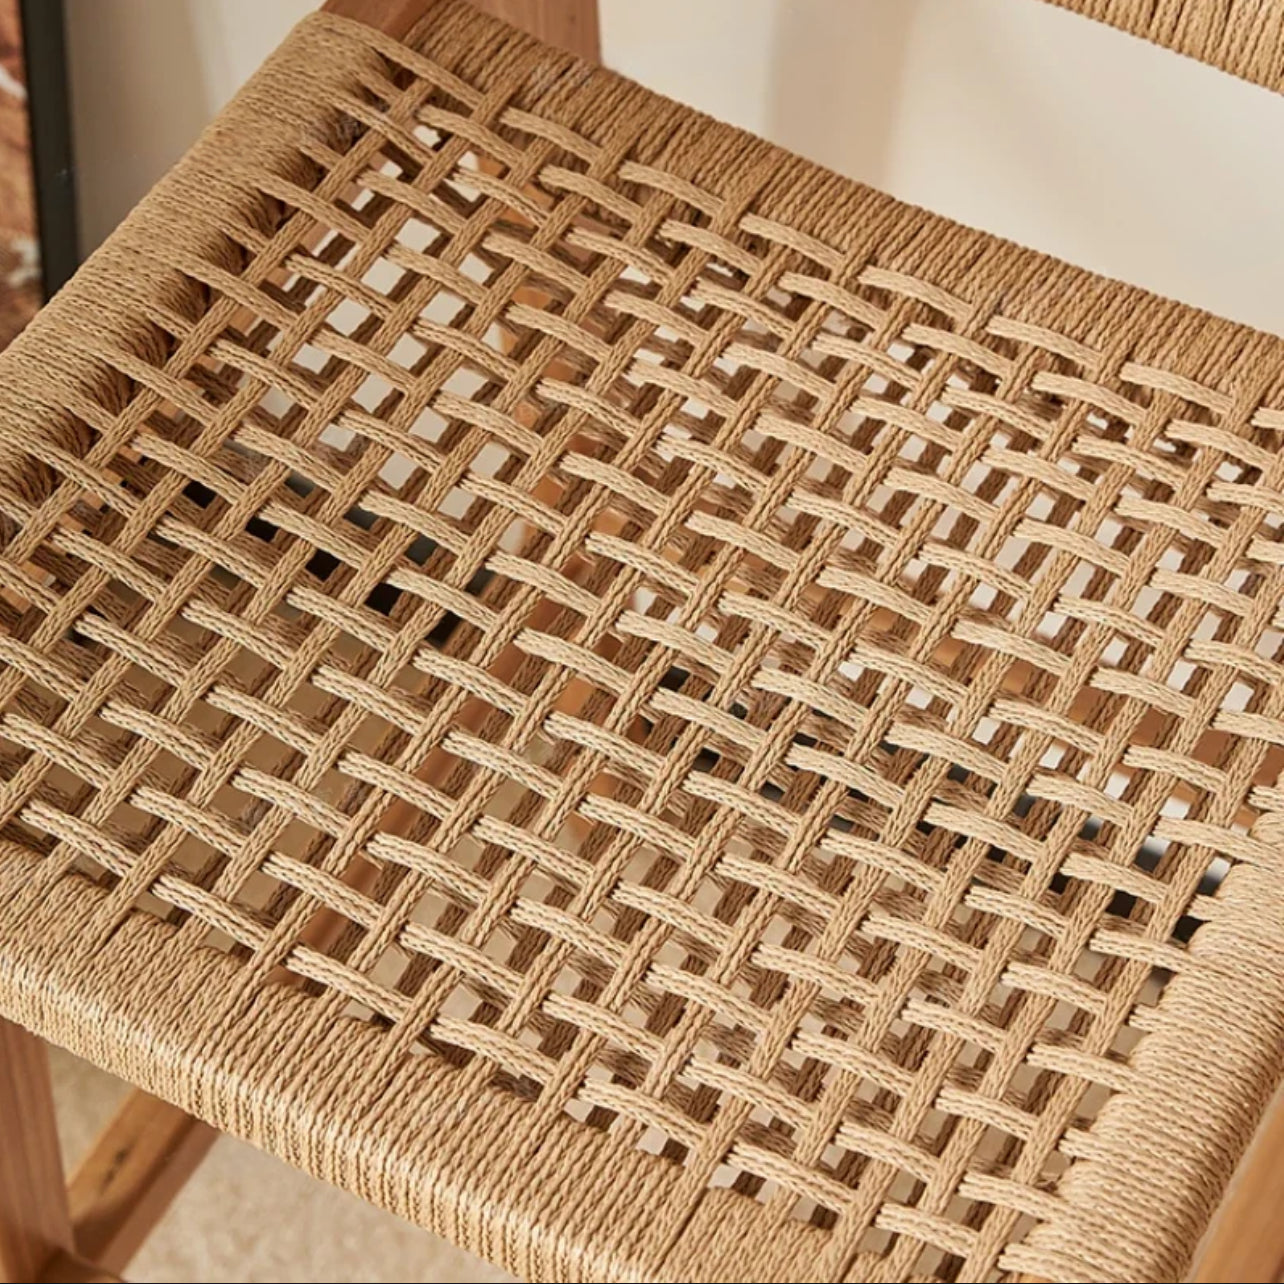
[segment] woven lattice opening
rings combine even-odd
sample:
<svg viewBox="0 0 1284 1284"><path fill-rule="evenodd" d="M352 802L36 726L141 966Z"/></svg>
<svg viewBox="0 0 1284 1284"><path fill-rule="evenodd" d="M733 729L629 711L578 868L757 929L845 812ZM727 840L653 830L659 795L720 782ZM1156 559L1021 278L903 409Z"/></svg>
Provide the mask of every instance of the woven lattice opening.
<svg viewBox="0 0 1284 1284"><path fill-rule="evenodd" d="M165 240L163 281L113 309L106 339L71 304L54 318L91 349L93 377L56 389L26 450L29 487L0 486L8 550L0 564L0 836L39 856L14 905L74 871L99 889L69 949L86 967L142 909L184 961L208 946L235 967L208 995L199 1042L272 988L292 994L290 1038L325 1037L353 1017L380 1037L343 1075L371 1093L415 1058L450 1068L452 1099L522 1102L532 1154L561 1128L657 1161L680 1224L711 1190L729 1190L766 1228L812 1227L797 1278L974 1280L1016 1277L1026 1234L1061 1217L1065 1173L1103 1153L1093 1124L1139 1084L1135 1060L1233 865L1257 859L1248 827L1274 796L1280 734L1280 409L1137 351L1139 327L1113 332L1105 304L1060 329L1009 303L997 250L978 237L937 254L841 243L778 194L754 203L782 158L723 130L718 173L745 173L744 192L701 180L695 119L608 78L561 87L545 56L450 4L437 62L324 18L306 28L342 49L344 72L276 157L236 177L235 206L215 228ZM655 113L654 142L602 127L626 107ZM482 72L460 33L477 22L499 71ZM1176 335L1224 324L1169 311Z"/></svg>

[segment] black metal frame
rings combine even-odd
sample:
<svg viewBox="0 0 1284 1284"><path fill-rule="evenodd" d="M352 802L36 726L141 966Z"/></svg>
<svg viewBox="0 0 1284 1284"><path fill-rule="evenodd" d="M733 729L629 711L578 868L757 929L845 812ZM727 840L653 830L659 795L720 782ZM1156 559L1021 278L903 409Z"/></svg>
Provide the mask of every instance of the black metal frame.
<svg viewBox="0 0 1284 1284"><path fill-rule="evenodd" d="M32 159L43 295L47 299L75 272L80 259L70 101L66 57L64 0L20 0Z"/></svg>

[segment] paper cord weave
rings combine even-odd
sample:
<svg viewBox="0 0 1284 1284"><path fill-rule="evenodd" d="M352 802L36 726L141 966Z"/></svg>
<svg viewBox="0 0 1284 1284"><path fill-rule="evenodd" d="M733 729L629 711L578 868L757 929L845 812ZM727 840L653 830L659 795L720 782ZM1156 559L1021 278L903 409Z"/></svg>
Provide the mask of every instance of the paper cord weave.
<svg viewBox="0 0 1284 1284"><path fill-rule="evenodd" d="M0 365L0 1010L153 1091L537 1280L1172 1280L1181 1273L1278 1074L1284 1009L1279 851L1248 831L1284 801L1273 785L1284 744L1284 348L1278 341L914 211L447 2L405 45L327 16L309 19Z"/></svg>

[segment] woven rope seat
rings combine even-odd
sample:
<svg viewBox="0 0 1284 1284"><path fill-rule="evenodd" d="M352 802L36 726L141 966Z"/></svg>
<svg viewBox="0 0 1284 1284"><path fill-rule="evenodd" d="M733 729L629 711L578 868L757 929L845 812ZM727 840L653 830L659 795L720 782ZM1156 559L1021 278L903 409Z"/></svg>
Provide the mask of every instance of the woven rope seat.
<svg viewBox="0 0 1284 1284"><path fill-rule="evenodd" d="M1280 1077L1284 1036L1284 899L1277 782L1284 746L1284 342L914 210L542 44L456 0L444 0L402 40L328 13L309 18L0 363L0 1013L185 1109L535 1280L1173 1280L1183 1273Z"/></svg>

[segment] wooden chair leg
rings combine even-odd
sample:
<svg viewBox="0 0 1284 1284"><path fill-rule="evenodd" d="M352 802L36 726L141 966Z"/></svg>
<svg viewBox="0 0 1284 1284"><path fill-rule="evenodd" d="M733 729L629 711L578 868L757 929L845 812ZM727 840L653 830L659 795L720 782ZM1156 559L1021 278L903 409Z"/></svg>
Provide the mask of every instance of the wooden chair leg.
<svg viewBox="0 0 1284 1284"><path fill-rule="evenodd" d="M69 1201L77 1248L84 1258L106 1272L122 1272L216 1141L218 1132L185 1112L138 1089L131 1093L77 1167L69 1182Z"/></svg>
<svg viewBox="0 0 1284 1284"><path fill-rule="evenodd" d="M41 1284L123 1284L119 1277L68 1253L58 1253L39 1280Z"/></svg>
<svg viewBox="0 0 1284 1284"><path fill-rule="evenodd" d="M1279 1090L1227 1190L1221 1206L1209 1228L1190 1277L1194 1284L1226 1284L1232 1280L1247 1284L1274 1284L1284 1278L1284 1089Z"/></svg>
<svg viewBox="0 0 1284 1284"><path fill-rule="evenodd" d="M26 1284L41 1279L50 1263L61 1253L74 1253L73 1233L55 1124L54 1107L45 1046L37 1037L0 1018L0 1284Z"/></svg>

